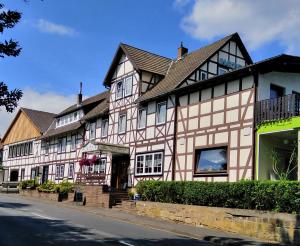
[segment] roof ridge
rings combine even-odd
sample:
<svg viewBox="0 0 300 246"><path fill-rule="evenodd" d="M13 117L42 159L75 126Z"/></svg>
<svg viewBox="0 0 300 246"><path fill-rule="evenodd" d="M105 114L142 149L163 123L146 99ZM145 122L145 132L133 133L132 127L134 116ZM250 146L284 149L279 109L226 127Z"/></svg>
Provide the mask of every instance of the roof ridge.
<svg viewBox="0 0 300 246"><path fill-rule="evenodd" d="M157 54L153 52L142 49L131 45L127 44L121 42L120 45L123 45L128 46L135 49L145 52L146 52L152 55L167 59L171 61L174 59L161 55Z"/></svg>
<svg viewBox="0 0 300 246"><path fill-rule="evenodd" d="M36 112L44 113L49 114L56 115L56 114L51 112L39 110L34 109L25 107L20 107L21 110L28 110Z"/></svg>

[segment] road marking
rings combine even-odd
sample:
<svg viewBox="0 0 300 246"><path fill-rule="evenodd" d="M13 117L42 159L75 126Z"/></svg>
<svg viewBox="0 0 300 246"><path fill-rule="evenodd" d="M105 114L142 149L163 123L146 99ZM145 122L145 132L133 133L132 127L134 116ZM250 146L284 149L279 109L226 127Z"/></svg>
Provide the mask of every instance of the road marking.
<svg viewBox="0 0 300 246"><path fill-rule="evenodd" d="M134 245L121 240L117 242L119 242L119 243L129 246L134 246Z"/></svg>
<svg viewBox="0 0 300 246"><path fill-rule="evenodd" d="M32 212L31 214L44 219L53 220L58 220L58 219L51 217L46 216L36 213Z"/></svg>

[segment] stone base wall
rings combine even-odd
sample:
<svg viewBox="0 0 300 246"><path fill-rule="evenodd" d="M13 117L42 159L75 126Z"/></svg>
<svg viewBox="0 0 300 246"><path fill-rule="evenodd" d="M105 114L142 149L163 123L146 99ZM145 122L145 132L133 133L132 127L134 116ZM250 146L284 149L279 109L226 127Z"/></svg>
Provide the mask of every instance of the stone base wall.
<svg viewBox="0 0 300 246"><path fill-rule="evenodd" d="M199 226L205 226L249 236L264 240L273 241L277 241L287 243L294 243L298 244L300 241L300 215L262 211L235 209L198 206L162 203L138 201L136 204L135 210L139 215L143 215L153 217Z"/></svg>
<svg viewBox="0 0 300 246"><path fill-rule="evenodd" d="M98 185L80 185L80 186L76 188L79 189L83 194L84 199L85 197L85 205L89 207L98 207L107 208L111 207L110 200L110 196L109 192L103 192L103 187Z"/></svg>
<svg viewBox="0 0 300 246"><path fill-rule="evenodd" d="M38 198L48 200L55 201L59 201L59 194L57 193L52 193L40 192L36 190L32 190L23 189L19 190L19 194L23 196Z"/></svg>

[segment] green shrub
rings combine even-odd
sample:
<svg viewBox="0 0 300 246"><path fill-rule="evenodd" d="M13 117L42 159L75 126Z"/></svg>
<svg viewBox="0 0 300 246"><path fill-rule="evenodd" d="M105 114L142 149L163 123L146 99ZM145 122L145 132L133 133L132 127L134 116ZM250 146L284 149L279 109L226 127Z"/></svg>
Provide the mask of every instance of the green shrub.
<svg viewBox="0 0 300 246"><path fill-rule="evenodd" d="M70 192L74 190L74 184L70 182L69 182L66 180L63 181L57 185L58 187L58 192L62 194L65 194Z"/></svg>
<svg viewBox="0 0 300 246"><path fill-rule="evenodd" d="M57 186L59 185L55 184L55 182L49 180L39 186L37 189L39 190L37 191L44 192L53 193L58 192L59 187Z"/></svg>
<svg viewBox="0 0 300 246"><path fill-rule="evenodd" d="M34 189L38 186L38 182L37 184L36 180L32 179L30 180L25 180L20 182L19 184L19 188L24 189Z"/></svg>
<svg viewBox="0 0 300 246"><path fill-rule="evenodd" d="M281 212L296 213L300 213L300 182L294 181L252 181L228 182L208 182L182 181L142 181L137 184L137 193L141 195L141 199L149 201L172 203L208 206L248 209L267 210Z"/></svg>

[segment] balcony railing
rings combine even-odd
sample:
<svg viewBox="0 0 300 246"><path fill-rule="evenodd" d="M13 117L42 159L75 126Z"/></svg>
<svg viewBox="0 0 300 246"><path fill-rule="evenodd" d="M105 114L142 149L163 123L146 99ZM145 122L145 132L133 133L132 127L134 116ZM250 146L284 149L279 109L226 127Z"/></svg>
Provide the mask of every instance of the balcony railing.
<svg viewBox="0 0 300 246"><path fill-rule="evenodd" d="M78 172L77 175L76 179L76 183L86 184L91 185L101 185L105 184L105 174L103 173L84 173Z"/></svg>
<svg viewBox="0 0 300 246"><path fill-rule="evenodd" d="M256 102L255 107L255 121L256 125L258 125L264 122L280 120L287 119L291 117L298 116L300 113L300 96L295 94L291 94L293 95L288 95L281 97Z"/></svg>

